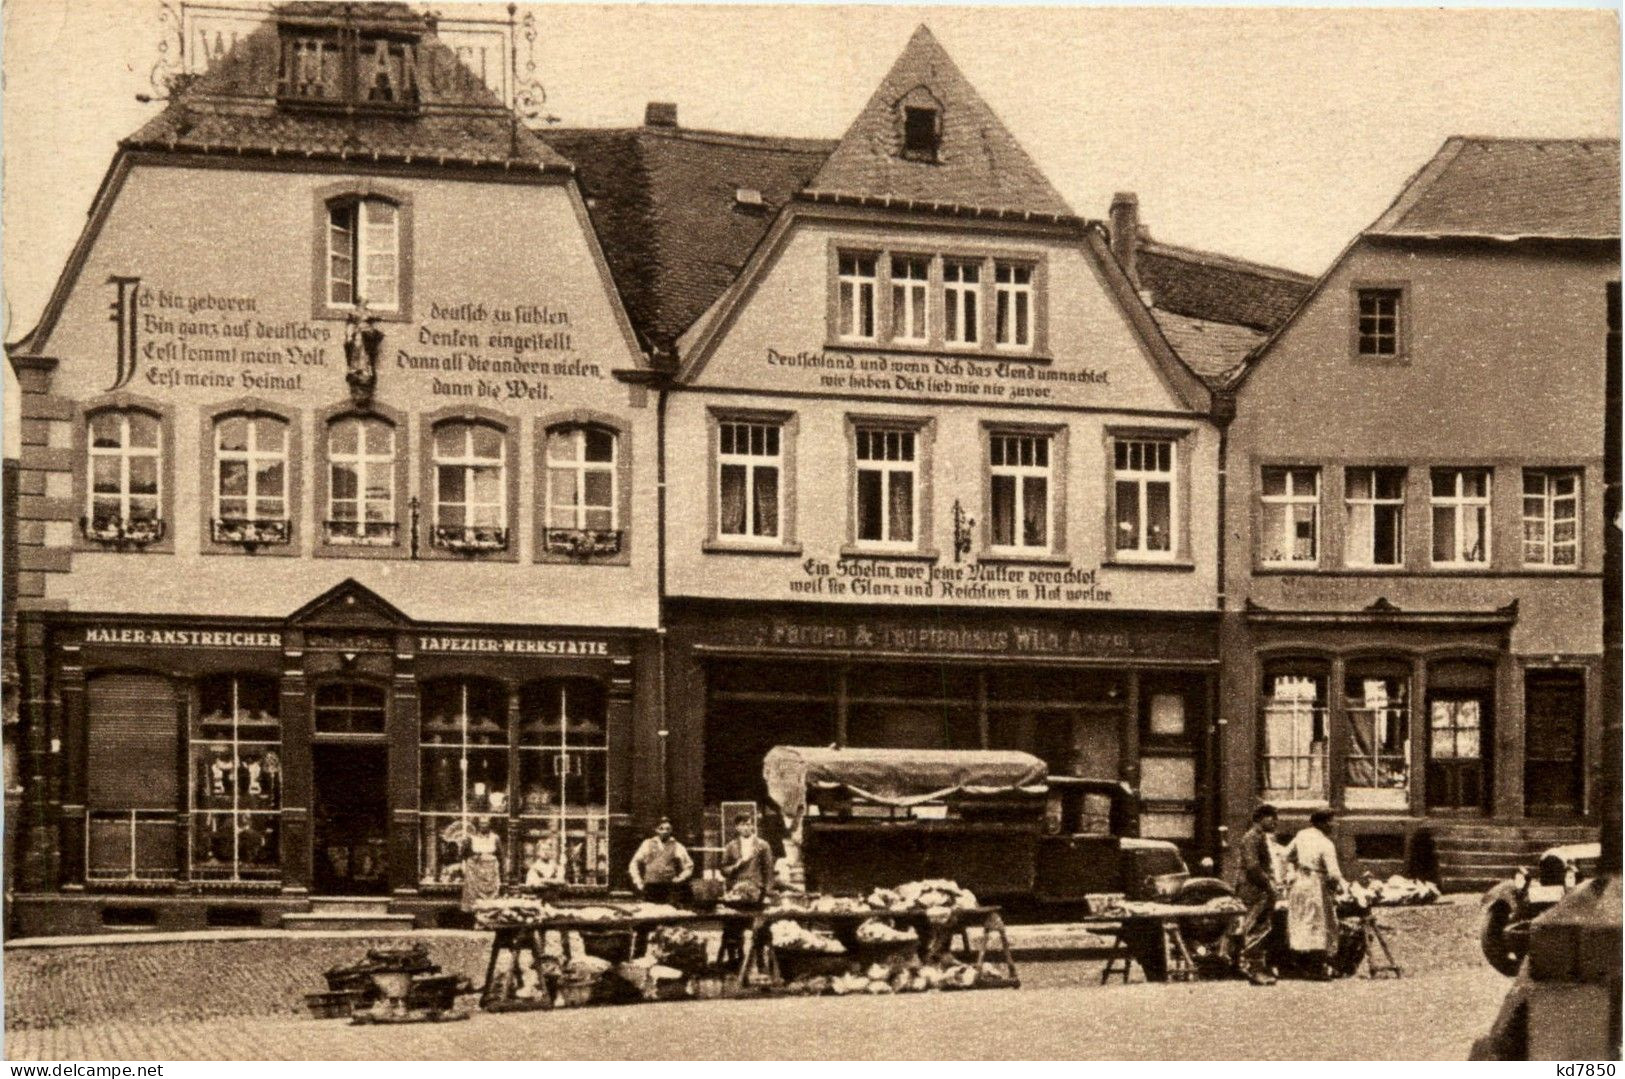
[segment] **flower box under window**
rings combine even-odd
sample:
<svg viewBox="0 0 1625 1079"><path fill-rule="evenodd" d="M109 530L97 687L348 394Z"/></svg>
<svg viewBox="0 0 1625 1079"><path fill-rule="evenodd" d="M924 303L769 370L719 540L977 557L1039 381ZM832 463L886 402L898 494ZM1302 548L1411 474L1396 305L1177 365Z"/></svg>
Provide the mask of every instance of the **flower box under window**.
<svg viewBox="0 0 1625 1079"><path fill-rule="evenodd" d="M287 545L291 538L291 522L287 519L213 518L211 522L211 540L220 544L236 544L249 548L268 545Z"/></svg>
<svg viewBox="0 0 1625 1079"><path fill-rule="evenodd" d="M619 554L621 549L622 535L621 531L580 529L559 529L549 528L544 531L544 546L548 553L582 558Z"/></svg>
<svg viewBox="0 0 1625 1079"><path fill-rule="evenodd" d="M141 518L133 519L106 517L81 518L81 530L86 539L117 547L144 547L162 540L166 531L165 521L155 518Z"/></svg>
<svg viewBox="0 0 1625 1079"><path fill-rule="evenodd" d="M397 544L398 524L392 521L370 521L338 520L324 522L324 540L327 545L338 546L390 547Z"/></svg>
<svg viewBox="0 0 1625 1079"><path fill-rule="evenodd" d="M439 526L433 529L433 544L438 547L463 553L475 553L505 550L508 544L508 530L503 528L477 526L473 527Z"/></svg>

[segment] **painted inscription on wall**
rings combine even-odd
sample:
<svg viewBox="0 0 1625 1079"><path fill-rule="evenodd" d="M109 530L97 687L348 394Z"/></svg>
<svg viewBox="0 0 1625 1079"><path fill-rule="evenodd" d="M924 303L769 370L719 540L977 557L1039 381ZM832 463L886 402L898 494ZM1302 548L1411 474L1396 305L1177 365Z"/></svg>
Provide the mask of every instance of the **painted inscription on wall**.
<svg viewBox="0 0 1625 1079"><path fill-rule="evenodd" d="M114 390L135 382L156 388L201 388L252 392L297 392L307 388L307 376L329 366L343 368L339 331L328 325L266 316L255 296L182 292L141 284L134 278L114 278L118 290L113 317L119 328Z"/></svg>
<svg viewBox="0 0 1625 1079"><path fill-rule="evenodd" d="M357 325L337 320L291 319L268 313L257 296L173 290L118 276L109 279L117 344L111 391L137 385L152 389L202 389L248 393L297 393L316 388L324 378L339 377L346 369L345 338ZM434 396L489 401L548 401L562 383L606 379L611 372L600 362L579 355L570 310L544 303L489 304L428 302L423 323L375 322L382 335L379 368L395 371Z"/></svg>
<svg viewBox="0 0 1625 1079"><path fill-rule="evenodd" d="M1084 569L1067 566L1015 566L1002 563L931 563L898 561L875 558L845 557L838 559L807 558L799 564L799 571L787 579L788 592L797 597L824 597L864 601L902 599L1022 604L1106 604L1112 602L1112 591L1102 586L1098 569Z"/></svg>
<svg viewBox="0 0 1625 1079"><path fill-rule="evenodd" d="M605 378L608 373L601 364L577 356L569 311L532 303L497 306L472 301L446 304L432 301L425 310L429 321L416 328L413 340L394 350L394 362L398 369L426 373L433 395L488 400L548 400L560 380Z"/></svg>
<svg viewBox="0 0 1625 1079"><path fill-rule="evenodd" d="M827 350L784 352L768 348L764 362L773 371L782 374L789 371L816 375L816 389L838 393L855 391L901 397L950 398L1015 404L1051 402L1064 387L1110 387L1110 371L1095 368L1065 369L1043 362L992 357L909 355L873 355Z"/></svg>

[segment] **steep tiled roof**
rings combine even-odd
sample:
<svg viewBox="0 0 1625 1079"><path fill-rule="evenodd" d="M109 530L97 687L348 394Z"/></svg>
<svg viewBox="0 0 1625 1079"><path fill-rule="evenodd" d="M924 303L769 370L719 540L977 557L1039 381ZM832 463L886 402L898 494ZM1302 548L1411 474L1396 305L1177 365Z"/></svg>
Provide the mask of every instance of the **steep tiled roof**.
<svg viewBox="0 0 1625 1079"><path fill-rule="evenodd" d="M1070 208L971 85L924 25L918 28L884 80L808 187L814 195L948 205L966 208L1071 217ZM939 110L940 146L935 162L904 158L901 105L917 103Z"/></svg>
<svg viewBox="0 0 1625 1079"><path fill-rule="evenodd" d="M734 135L665 127L625 129L554 129L540 133L548 145L573 163L613 275L635 327L650 342L671 341L690 326L732 282L780 209L814 174L835 145L830 141ZM759 194L761 205L740 202L740 190Z"/></svg>
<svg viewBox="0 0 1625 1079"><path fill-rule="evenodd" d="M1198 319L1153 307L1151 313L1169 344L1185 363L1211 386L1218 387L1224 384L1250 351L1265 339L1265 331L1227 322Z"/></svg>
<svg viewBox="0 0 1625 1079"><path fill-rule="evenodd" d="M277 24L270 20L246 36L210 70L178 87L163 111L122 143L127 148L233 152L564 168L568 165L514 119L498 98L458 62L454 53L428 30L428 22L402 4L283 4L272 16L312 20L352 18L362 25L411 29L420 34L419 71L442 74L418 79L420 108L399 114L323 112L280 108L276 101L279 43Z"/></svg>
<svg viewBox="0 0 1625 1079"><path fill-rule="evenodd" d="M1501 139L1452 137L1406 187L1390 209L1367 232L1376 234L1519 238L1616 238L1620 236L1620 143L1610 139Z"/></svg>
<svg viewBox="0 0 1625 1079"><path fill-rule="evenodd" d="M1269 331L1286 319L1311 289L1314 279L1294 272L1200 250L1142 239L1136 251L1136 267L1141 289L1150 294L1151 305L1157 310L1208 322L1229 323L1260 331Z"/></svg>

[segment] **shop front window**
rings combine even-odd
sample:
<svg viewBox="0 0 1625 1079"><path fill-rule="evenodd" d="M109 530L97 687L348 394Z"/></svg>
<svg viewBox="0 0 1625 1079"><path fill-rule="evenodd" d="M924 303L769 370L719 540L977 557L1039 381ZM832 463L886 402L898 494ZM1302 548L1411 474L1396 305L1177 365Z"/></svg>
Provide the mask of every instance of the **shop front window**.
<svg viewBox="0 0 1625 1079"><path fill-rule="evenodd" d="M198 880L242 881L275 880L280 877L279 823L283 779L278 689L273 678L225 676L207 679L198 685L198 702L189 730L190 753L191 879Z"/></svg>
<svg viewBox="0 0 1625 1079"><path fill-rule="evenodd" d="M1406 808L1409 797L1410 744L1409 725L1409 680L1402 676L1355 672L1345 679L1345 703L1348 734L1344 799L1349 808Z"/></svg>
<svg viewBox="0 0 1625 1079"><path fill-rule="evenodd" d="M420 881L424 884L461 884L464 841L477 817L489 817L506 850L506 820L509 810L508 694L500 683L471 679L428 682L421 692L421 850Z"/></svg>
<svg viewBox="0 0 1625 1079"><path fill-rule="evenodd" d="M182 714L174 683L166 676L136 672L97 674L86 681L86 802L85 873L87 881L114 882L173 880L178 877L177 810L181 758L176 749Z"/></svg>
<svg viewBox="0 0 1625 1079"><path fill-rule="evenodd" d="M605 886L609 876L608 825L608 742L606 701L601 684L581 678L543 682L525 688L521 694L518 754L519 828L518 868L523 880Z"/></svg>
<svg viewBox="0 0 1625 1079"><path fill-rule="evenodd" d="M1328 795L1327 772L1328 729L1326 679L1321 675L1295 671L1266 674L1263 690L1263 773L1260 797L1269 802L1326 802Z"/></svg>

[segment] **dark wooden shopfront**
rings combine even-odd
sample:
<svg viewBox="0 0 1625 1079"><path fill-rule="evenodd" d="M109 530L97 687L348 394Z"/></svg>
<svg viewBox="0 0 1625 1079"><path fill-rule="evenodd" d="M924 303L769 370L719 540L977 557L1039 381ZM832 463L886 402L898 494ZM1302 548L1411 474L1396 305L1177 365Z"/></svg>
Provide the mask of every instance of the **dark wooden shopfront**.
<svg viewBox="0 0 1625 1079"><path fill-rule="evenodd" d="M45 616L27 661L48 672L55 706L40 713L55 797L24 803L19 908L31 931L95 929L95 912L70 911L62 900L141 896L141 915L170 928L211 921L230 903L254 925L319 896L376 896L428 917L457 903L460 841L476 817L488 817L503 840L504 877L519 880L542 843L558 851L569 883L591 892L619 883L632 848L634 701L653 702L652 687L639 688L654 635L635 631L564 627L438 625L413 621L359 584L346 582L280 621L85 614Z"/></svg>
<svg viewBox="0 0 1625 1079"><path fill-rule="evenodd" d="M1045 760L1052 773L1122 779L1143 796L1142 831L1204 852L1212 842L1216 808L1208 796L1217 639L1217 617L1195 614L843 608L809 605L682 601L668 605L669 802L675 815L696 831L705 811L727 801L766 801L760 767L767 750L781 744L957 749L1002 748L1031 752Z"/></svg>

